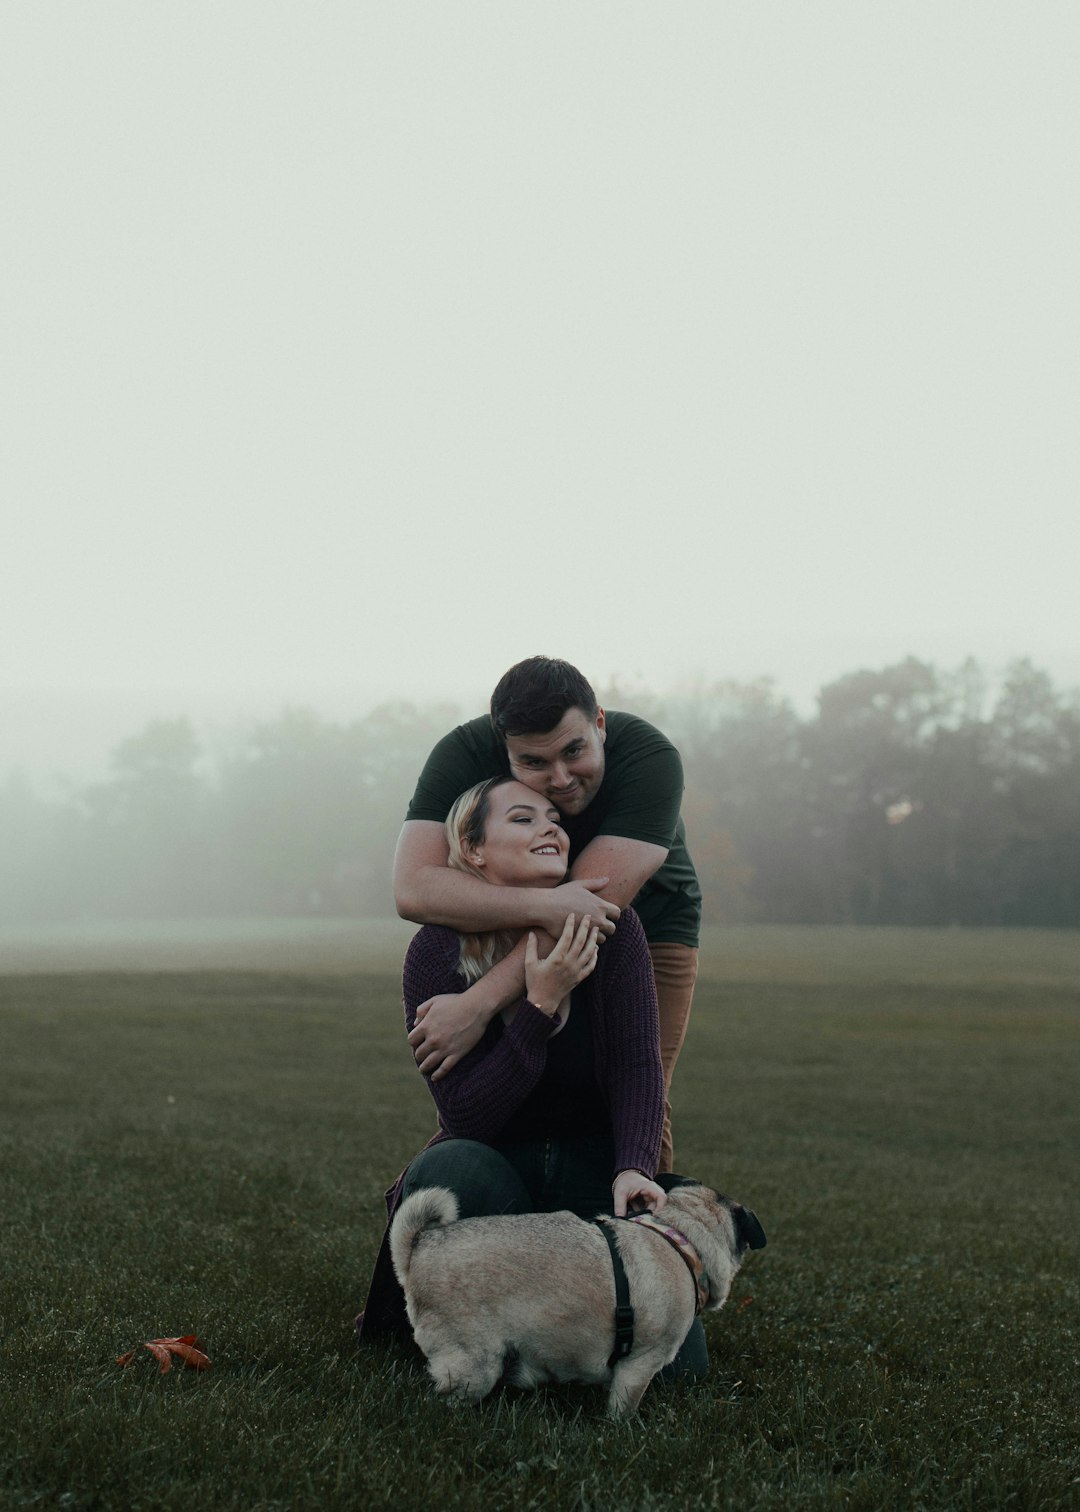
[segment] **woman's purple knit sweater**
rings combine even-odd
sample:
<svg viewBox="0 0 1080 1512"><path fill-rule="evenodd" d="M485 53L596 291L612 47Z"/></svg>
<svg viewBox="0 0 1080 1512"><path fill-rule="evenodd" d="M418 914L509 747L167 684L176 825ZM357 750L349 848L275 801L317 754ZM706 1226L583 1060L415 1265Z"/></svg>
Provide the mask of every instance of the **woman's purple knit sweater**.
<svg viewBox="0 0 1080 1512"><path fill-rule="evenodd" d="M634 1168L651 1177L656 1172L664 1114L664 1083L659 1051L658 1009L650 957L642 927L633 909L623 911L614 933L600 948L596 970L575 991L585 993L593 1039L595 1072L609 1112L614 1145L614 1174ZM509 1027L497 1016L475 1047L439 1082L425 1078L438 1111L439 1130L430 1143L453 1137L498 1145L500 1130L542 1076L554 1021L523 999ZM424 926L412 940L404 964L403 991L407 1032L412 1030L419 1005L434 995L463 992L465 984L458 971L460 936L443 926ZM356 1322L375 1329L405 1321L385 1235L365 1309ZM389 1220L397 1209L404 1172L386 1194Z"/></svg>
<svg viewBox="0 0 1080 1512"><path fill-rule="evenodd" d="M614 935L600 947L596 969L576 991L585 993L592 1030L596 1075L609 1110L614 1144L615 1171L638 1169L651 1176L655 1171L664 1111L664 1086L660 1060L657 1004L651 964L643 931L635 912L627 909L620 918ZM502 1127L541 1078L555 1021L523 999L509 1027L497 1016L478 1043L445 1078L427 1084L437 1107L442 1136L497 1143ZM407 1032L411 1032L419 1005L434 995L464 990L458 970L460 939L456 932L440 926L426 926L412 939L405 961L403 985Z"/></svg>

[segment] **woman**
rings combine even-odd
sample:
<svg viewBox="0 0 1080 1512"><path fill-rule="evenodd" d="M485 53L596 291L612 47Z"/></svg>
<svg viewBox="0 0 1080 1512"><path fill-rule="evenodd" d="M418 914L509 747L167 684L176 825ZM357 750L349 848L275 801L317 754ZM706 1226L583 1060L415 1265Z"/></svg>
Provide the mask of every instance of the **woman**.
<svg viewBox="0 0 1080 1512"><path fill-rule="evenodd" d="M664 1097L655 988L644 934L633 910L624 910L614 934L600 948L595 928L570 916L555 947L543 958L530 932L525 954L526 992L522 999L490 1023L479 1043L438 1082L426 1078L439 1114L439 1131L387 1194L390 1219L404 1196L421 1187L444 1184L457 1194L461 1216L568 1209L587 1219L601 1212L624 1214L633 1200L658 1210L666 1199L654 1179L663 1123ZM446 820L451 864L499 886L556 886L564 879L569 845L555 809L526 786L504 776L478 785L461 796ZM448 928L427 925L412 940L403 970L407 1032L412 1030L419 1005L438 993L462 992L516 945L513 934L463 936ZM384 1240L364 1312L357 1321L365 1335L406 1326L404 1305Z"/></svg>

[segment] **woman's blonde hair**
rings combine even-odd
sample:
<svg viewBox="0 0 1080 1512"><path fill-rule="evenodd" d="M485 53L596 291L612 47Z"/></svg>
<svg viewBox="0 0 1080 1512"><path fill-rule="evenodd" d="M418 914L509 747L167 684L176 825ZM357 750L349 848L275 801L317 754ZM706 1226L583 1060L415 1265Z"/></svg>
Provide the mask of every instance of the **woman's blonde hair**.
<svg viewBox="0 0 1080 1512"><path fill-rule="evenodd" d="M515 780L511 775L503 775L477 784L460 795L453 805L445 822L445 831L449 849L448 866L484 879L484 873L472 859L470 853L483 843L490 806L490 794L495 788ZM470 984L478 980L511 951L514 941L513 935L505 931L490 931L462 935L458 970Z"/></svg>

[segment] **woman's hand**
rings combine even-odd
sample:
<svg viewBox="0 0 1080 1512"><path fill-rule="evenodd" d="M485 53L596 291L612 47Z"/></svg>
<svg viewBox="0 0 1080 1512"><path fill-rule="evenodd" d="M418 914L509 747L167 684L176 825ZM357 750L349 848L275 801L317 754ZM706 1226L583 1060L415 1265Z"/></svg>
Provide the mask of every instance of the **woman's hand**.
<svg viewBox="0 0 1080 1512"><path fill-rule="evenodd" d="M533 1005L549 1016L553 1016L562 1001L573 988L594 970L597 958L599 928L584 915L575 930L575 915L571 912L567 917L561 934L554 948L545 959L540 960L535 933L530 932L527 939L525 960L526 996Z"/></svg>
<svg viewBox="0 0 1080 1512"><path fill-rule="evenodd" d="M615 1217L626 1217L629 1202L636 1199L645 1204L652 1213L658 1212L666 1203L666 1194L660 1186L637 1170L628 1170L619 1173L612 1187Z"/></svg>

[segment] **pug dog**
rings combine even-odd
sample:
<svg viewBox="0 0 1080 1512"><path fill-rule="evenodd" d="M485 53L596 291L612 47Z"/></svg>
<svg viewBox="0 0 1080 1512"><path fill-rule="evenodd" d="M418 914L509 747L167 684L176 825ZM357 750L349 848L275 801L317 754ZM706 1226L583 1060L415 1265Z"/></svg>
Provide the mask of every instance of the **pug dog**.
<svg viewBox="0 0 1080 1512"><path fill-rule="evenodd" d="M616 1359L616 1292L611 1251L600 1225L565 1212L458 1219L457 1200L446 1187L417 1190L401 1205L390 1230L390 1250L416 1341L425 1355L437 1392L455 1401L479 1402L500 1381L528 1389L546 1381L609 1384L608 1416L617 1417L635 1411L652 1377L675 1357L700 1306L712 1311L723 1306L747 1249L763 1248L767 1240L755 1214L704 1185L684 1178L660 1178L670 1189L661 1213L628 1219L607 1218L629 1285L629 1300L634 1312L632 1347Z"/></svg>

